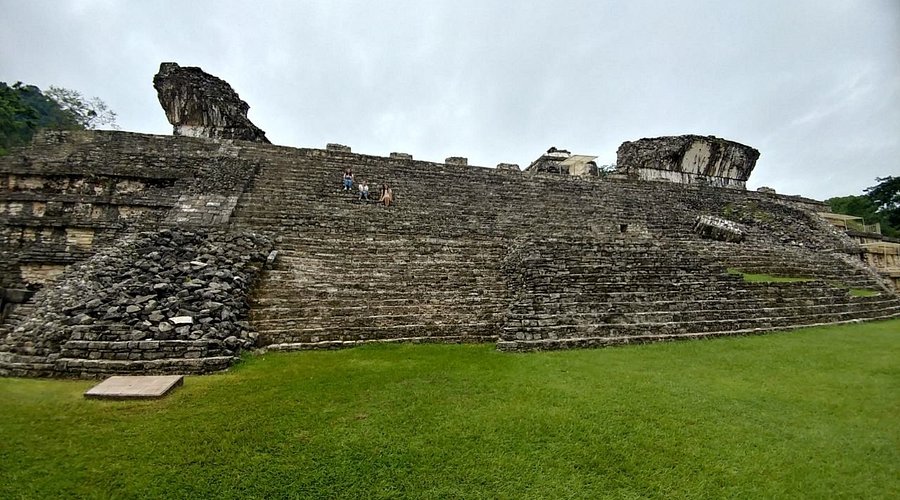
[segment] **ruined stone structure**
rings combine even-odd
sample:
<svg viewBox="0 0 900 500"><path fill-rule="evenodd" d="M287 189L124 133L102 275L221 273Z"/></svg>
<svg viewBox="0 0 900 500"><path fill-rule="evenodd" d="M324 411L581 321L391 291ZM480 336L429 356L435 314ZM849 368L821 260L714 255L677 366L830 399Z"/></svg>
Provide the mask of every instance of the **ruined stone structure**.
<svg viewBox="0 0 900 500"><path fill-rule="evenodd" d="M599 172L598 168L594 160L597 156L577 155L572 155L569 151L552 147L533 162L524 170L529 173L552 173L581 176L593 175L596 176ZM502 168L499 164L497 168Z"/></svg>
<svg viewBox="0 0 900 500"><path fill-rule="evenodd" d="M867 263L878 271L885 279L890 280L895 288L900 290L900 239L882 235L880 224L866 224L863 218L854 216L824 212L820 212L819 215L829 222L847 233L855 242L859 243Z"/></svg>
<svg viewBox="0 0 900 500"><path fill-rule="evenodd" d="M264 132L253 124L248 118L249 105L241 99L228 83L195 67L181 67L176 63L169 62L161 64L159 71L153 79L153 84L157 91L159 100L173 129L174 135L211 138L234 139L269 143Z"/></svg>
<svg viewBox="0 0 900 500"><path fill-rule="evenodd" d="M666 180L679 183L690 184L700 183L720 187L744 188L760 154L757 150L745 145L711 136L684 135L671 137L648 138L623 143L617 151L617 171L642 180Z"/></svg>
<svg viewBox="0 0 900 500"><path fill-rule="evenodd" d="M815 200L716 187L717 183L651 182L628 176L578 176L473 166L459 157L433 164L398 152L387 157L358 154L339 144L322 149L299 149L241 140L86 131L41 134L31 146L0 159L0 279L6 294L17 301L0 327L0 374L58 376L166 372L196 373L222 369L249 347L279 350L344 347L367 342L495 342L503 350L549 349L737 334L900 316L899 296L861 258L861 246L814 213L826 208ZM348 167L373 187L386 182L394 188L395 204L387 208L340 191L341 172ZM806 277L807 281L788 283L750 283L740 273ZM857 296L850 289L868 289L875 295Z"/></svg>

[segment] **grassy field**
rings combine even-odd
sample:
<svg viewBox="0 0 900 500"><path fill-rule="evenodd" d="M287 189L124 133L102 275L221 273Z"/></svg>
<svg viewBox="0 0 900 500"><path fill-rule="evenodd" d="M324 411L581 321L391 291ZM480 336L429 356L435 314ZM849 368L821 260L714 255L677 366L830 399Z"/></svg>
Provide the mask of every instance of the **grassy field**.
<svg viewBox="0 0 900 500"><path fill-rule="evenodd" d="M374 346L343 351L272 354L251 357L227 374L187 378L184 386L165 399L151 402L110 402L82 399L91 382L0 379L0 498L508 498L900 498L900 320L760 336L588 350L521 354L498 353L489 345L420 345Z"/></svg>

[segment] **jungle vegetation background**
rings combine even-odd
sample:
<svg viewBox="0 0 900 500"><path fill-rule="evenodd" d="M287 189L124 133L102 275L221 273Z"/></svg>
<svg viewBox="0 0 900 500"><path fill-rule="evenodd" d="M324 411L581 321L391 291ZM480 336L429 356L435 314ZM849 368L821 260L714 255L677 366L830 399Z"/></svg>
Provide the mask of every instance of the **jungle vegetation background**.
<svg viewBox="0 0 900 500"><path fill-rule="evenodd" d="M865 224L880 223L882 235L900 239L900 177L889 176L875 179L878 184L865 189L865 194L831 198L826 200L833 212L860 217L864 219Z"/></svg>
<svg viewBox="0 0 900 500"><path fill-rule="evenodd" d="M117 129L116 114L98 97L85 97L79 91L54 86L50 86L46 92L35 86L18 82L10 86L4 82L0 82L0 155L6 155L12 148L27 145L37 130L45 128L65 130L80 130L106 127Z"/></svg>

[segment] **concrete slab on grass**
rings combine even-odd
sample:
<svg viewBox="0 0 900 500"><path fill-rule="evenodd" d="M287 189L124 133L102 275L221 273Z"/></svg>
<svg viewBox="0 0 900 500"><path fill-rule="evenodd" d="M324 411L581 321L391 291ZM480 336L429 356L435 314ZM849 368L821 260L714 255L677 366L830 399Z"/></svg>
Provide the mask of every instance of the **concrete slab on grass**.
<svg viewBox="0 0 900 500"><path fill-rule="evenodd" d="M86 398L107 399L150 399L163 397L176 387L183 384L183 375L171 375L167 376L112 376L83 393Z"/></svg>

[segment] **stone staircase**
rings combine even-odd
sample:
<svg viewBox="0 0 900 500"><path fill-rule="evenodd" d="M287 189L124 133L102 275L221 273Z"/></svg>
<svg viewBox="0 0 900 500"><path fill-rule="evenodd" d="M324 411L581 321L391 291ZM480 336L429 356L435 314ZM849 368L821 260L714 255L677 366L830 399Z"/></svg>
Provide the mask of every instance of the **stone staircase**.
<svg viewBox="0 0 900 500"><path fill-rule="evenodd" d="M474 167L382 158L336 151L285 149L274 156L266 146L242 150L241 156L263 164L260 174L239 202L231 222L237 227L273 232L280 253L273 269L268 271L253 300L251 321L263 345L284 349L342 346L371 341L455 341L500 339L500 348L521 349L602 344L674 336L719 335L890 317L900 315L900 302L866 272L828 256L829 249L797 247L797 240L818 247L823 239L798 209L761 199L752 202L765 219L796 219L788 236L769 234L764 227L749 227L751 241L738 245L701 239L691 231L697 213L719 213L725 204L744 203L756 194L722 189L697 190L676 185L504 172ZM357 201L355 192L340 192L340 174L349 166L358 180L367 179L374 198L381 182L388 182L395 191L396 204L389 208ZM742 272L811 278L798 283L750 283L728 272L732 267ZM854 297L847 292L851 287L880 291L875 297Z"/></svg>
<svg viewBox="0 0 900 500"><path fill-rule="evenodd" d="M282 249L273 268L265 273L258 293L251 303L251 322L260 334L261 344L278 344L278 348L303 348L310 344L332 344L380 339L399 340L496 340L502 310L505 304L505 288L492 264L500 259L501 246L488 240L450 240L431 238L369 236L358 239L336 237L331 233L307 233L300 237L284 237L280 244Z"/></svg>
<svg viewBox="0 0 900 500"><path fill-rule="evenodd" d="M348 193L338 190L342 166L320 151L310 151L268 163L249 191L240 201L231 222L236 226L265 231L280 228L275 235L278 254L272 269L266 271L251 304L251 323L260 334L259 343L273 349L295 349L348 345L369 341L496 341L507 300L505 286L497 266L506 250L502 240L487 233L478 210L462 210L416 189L406 190L404 182L390 182L398 196L397 204L388 208L358 201L355 192ZM396 171L376 163L370 169L353 164L358 176L369 175L373 196L377 198L375 180L399 178Z"/></svg>

